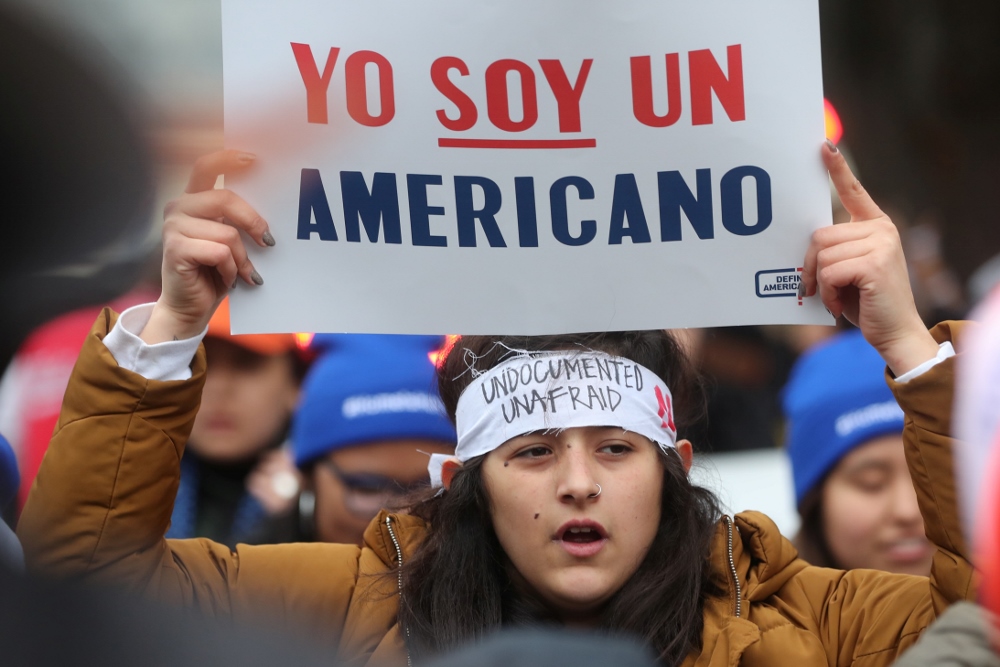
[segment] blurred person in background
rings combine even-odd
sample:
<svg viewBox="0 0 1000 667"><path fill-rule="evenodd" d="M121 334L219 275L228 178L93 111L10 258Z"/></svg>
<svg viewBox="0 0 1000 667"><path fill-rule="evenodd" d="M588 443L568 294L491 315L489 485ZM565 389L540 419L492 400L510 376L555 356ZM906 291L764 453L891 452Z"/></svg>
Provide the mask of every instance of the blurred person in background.
<svg viewBox="0 0 1000 667"><path fill-rule="evenodd" d="M925 535L917 498L906 462L903 443L904 416L885 380L885 363L858 330L850 330L818 344L799 359L783 392L783 405L788 422L787 449L792 465L796 502L802 523L795 542L801 556L813 565L843 569L863 568L926 576L930 571L933 550Z"/></svg>
<svg viewBox="0 0 1000 667"><path fill-rule="evenodd" d="M208 368L201 406L181 463L181 478L168 536L177 538L206 537L233 547L238 542L254 543L264 539L268 523L291 513L300 488L299 476L285 447L291 416L299 397L299 387L308 364L293 334L231 336L228 299L221 304L209 324L205 340Z"/></svg>
<svg viewBox="0 0 1000 667"><path fill-rule="evenodd" d="M307 484L300 503L298 534L284 541L308 540L360 544L366 527L382 508L399 506L411 491L429 487L428 464L429 454L454 454L456 435L438 393L432 356L445 344L443 336L362 335L317 335L311 346L321 352L304 381L302 399L294 419L291 446Z"/></svg>
<svg viewBox="0 0 1000 667"><path fill-rule="evenodd" d="M941 225L936 216L926 213L916 217L910 225L897 222L906 255L916 305L925 323L965 317L969 309L960 281L952 267L947 263L942 247ZM901 214L893 219L906 220Z"/></svg>
<svg viewBox="0 0 1000 667"><path fill-rule="evenodd" d="M58 418L63 396L73 367L94 319L101 312L102 306L95 305L78 309L60 316L35 329L23 343L0 378L0 431L8 440L17 456L21 480L17 498L17 508L23 505L39 468ZM125 294L103 305L119 310L154 299L159 290L159 273L160 253L158 247L148 260L142 282Z"/></svg>

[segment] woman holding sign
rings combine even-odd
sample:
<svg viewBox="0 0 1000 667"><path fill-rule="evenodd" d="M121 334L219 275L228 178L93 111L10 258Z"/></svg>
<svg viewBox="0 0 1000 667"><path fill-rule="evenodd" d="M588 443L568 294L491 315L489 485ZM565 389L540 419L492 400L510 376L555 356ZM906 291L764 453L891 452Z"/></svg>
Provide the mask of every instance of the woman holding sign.
<svg viewBox="0 0 1000 667"><path fill-rule="evenodd" d="M809 567L767 517L755 512L723 517L712 495L688 482L692 444L683 438L685 419L698 403L698 384L676 342L661 332L462 339L445 361L438 385L459 433L456 457L431 459L432 479L443 488L416 501L408 514L382 512L368 528L363 547L325 544L227 548L210 542L164 540L178 477L178 460L197 410L205 363L197 344L215 307L235 283L263 284L241 244L240 229L261 246L274 245L265 221L232 192L211 189L218 175L250 166L253 157L224 151L199 162L186 194L169 206L164 235L163 293L156 304L101 317L78 362L55 437L19 526L28 565L33 572L118 581L146 594L237 618L260 616L269 605L290 628L329 640L346 663L403 664L451 649L507 626L556 623L640 638L668 665L890 664L949 603L972 594L972 573L956 514L949 433L954 325L927 331L915 312L897 231L854 178L832 144L822 154L852 222L817 231L804 262L803 285L833 312L857 323L889 367L891 387L905 412L907 456L931 542L937 550L930 578Z"/></svg>

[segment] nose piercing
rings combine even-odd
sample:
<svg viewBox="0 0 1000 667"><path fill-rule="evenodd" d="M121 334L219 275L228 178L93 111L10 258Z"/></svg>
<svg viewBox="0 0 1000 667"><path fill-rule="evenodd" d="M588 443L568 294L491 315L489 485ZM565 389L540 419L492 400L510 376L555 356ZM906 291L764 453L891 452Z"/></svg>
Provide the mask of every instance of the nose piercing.
<svg viewBox="0 0 1000 667"><path fill-rule="evenodd" d="M602 488L600 484L595 483L598 489L597 493L592 493L587 496L589 498L596 498L601 495L602 491Z"/></svg>

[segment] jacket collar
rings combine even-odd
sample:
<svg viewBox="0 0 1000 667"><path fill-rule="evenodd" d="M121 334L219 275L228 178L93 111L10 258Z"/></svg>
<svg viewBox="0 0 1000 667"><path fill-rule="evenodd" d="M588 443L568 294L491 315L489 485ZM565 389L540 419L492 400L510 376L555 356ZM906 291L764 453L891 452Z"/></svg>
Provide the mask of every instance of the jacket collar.
<svg viewBox="0 0 1000 667"><path fill-rule="evenodd" d="M728 592L730 615L736 616L736 593L739 588L741 601L741 617L746 618L750 603L762 601L775 593L791 578L808 565L799 559L797 551L790 541L785 538L771 519L760 512L748 511L737 514L732 521L732 565L729 558L730 540L726 517L719 521L711 546L712 580L723 590ZM733 568L738 582L734 580Z"/></svg>
<svg viewBox="0 0 1000 667"><path fill-rule="evenodd" d="M386 566L392 568L398 565L397 543L404 561L413 554L426 535L427 530L424 521L408 514L391 513L383 509L370 523L365 532L363 538L364 545L372 550Z"/></svg>
<svg viewBox="0 0 1000 667"><path fill-rule="evenodd" d="M725 594L705 601L702 651L688 656L684 666L737 666L744 651L760 639L760 628L748 619L751 603L764 600L779 590L788 580L808 565L798 558L797 551L766 515L753 511L737 514L732 521L732 538L726 517L719 521L711 548L712 579ZM740 605L736 604L738 590ZM741 614L736 614L738 606Z"/></svg>
<svg viewBox="0 0 1000 667"><path fill-rule="evenodd" d="M748 511L735 515L735 522L740 534L740 559L738 563L738 569L745 577L746 598L751 602L762 601L774 594L792 578L809 565L798 557L798 552L789 540L782 535L774 522L764 514L754 511Z"/></svg>

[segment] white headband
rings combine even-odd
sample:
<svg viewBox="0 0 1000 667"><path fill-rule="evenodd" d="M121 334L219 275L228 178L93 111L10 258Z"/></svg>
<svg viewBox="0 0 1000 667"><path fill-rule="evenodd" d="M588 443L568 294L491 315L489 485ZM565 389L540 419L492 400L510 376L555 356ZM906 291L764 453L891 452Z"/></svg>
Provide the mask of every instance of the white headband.
<svg viewBox="0 0 1000 667"><path fill-rule="evenodd" d="M569 428L592 426L614 426L642 435L659 445L665 451L676 446L676 438L671 391L655 373L631 360L595 351L559 351L550 352L520 353L477 377L462 393L457 404L456 421L458 440L454 457L436 454L432 456L428 467L433 487L442 487L441 471L444 463L451 458L462 462L489 453L514 437L537 431L557 431Z"/></svg>

